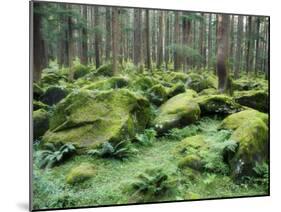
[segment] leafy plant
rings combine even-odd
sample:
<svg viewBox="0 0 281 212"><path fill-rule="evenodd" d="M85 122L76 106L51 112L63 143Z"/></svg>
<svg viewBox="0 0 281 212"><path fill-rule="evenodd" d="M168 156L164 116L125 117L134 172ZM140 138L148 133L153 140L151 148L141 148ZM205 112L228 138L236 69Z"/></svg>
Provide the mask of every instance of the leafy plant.
<svg viewBox="0 0 281 212"><path fill-rule="evenodd" d="M144 199L148 199L150 200L154 198L162 195L171 188L172 182L168 180L168 174L164 173L162 169L157 168L155 169L149 169L145 170L145 172L139 175L136 182L132 183L132 187L135 191L132 197L139 196L140 193Z"/></svg>
<svg viewBox="0 0 281 212"><path fill-rule="evenodd" d="M193 124L181 129L176 128L172 128L167 134L168 138L172 139L173 140L181 140L187 137L191 136L196 135L196 133L200 130L199 126Z"/></svg>
<svg viewBox="0 0 281 212"><path fill-rule="evenodd" d="M102 144L100 148L88 151L88 154L92 156L109 157L111 157L119 159L123 159L129 157L132 153L136 152L136 149L133 148L131 144L128 140L123 140L115 145L109 142L106 142Z"/></svg>
<svg viewBox="0 0 281 212"><path fill-rule="evenodd" d="M50 168L60 163L66 159L68 157L72 156L76 151L76 149L74 145L72 144L56 145L52 143L45 144L45 149L40 151L39 152L39 167L42 168Z"/></svg>
<svg viewBox="0 0 281 212"><path fill-rule="evenodd" d="M140 144L145 145L151 145L155 140L156 134L157 134L155 130L153 129L146 129L143 134L138 134L136 135L136 139Z"/></svg>

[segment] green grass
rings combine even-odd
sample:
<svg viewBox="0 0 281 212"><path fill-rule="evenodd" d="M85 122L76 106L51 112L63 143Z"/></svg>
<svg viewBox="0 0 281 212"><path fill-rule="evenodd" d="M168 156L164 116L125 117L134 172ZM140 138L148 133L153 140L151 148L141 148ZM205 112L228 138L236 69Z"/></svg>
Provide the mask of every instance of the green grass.
<svg viewBox="0 0 281 212"><path fill-rule="evenodd" d="M237 184L229 177L223 175L205 172L201 173L187 169L181 170L177 167L177 161L173 153L174 148L183 137L190 136L196 134L203 134L209 138L218 142L227 134L216 132L221 119L213 117L214 118L204 118L199 122L182 129L178 129L163 137L155 139L150 146L146 146L138 143L134 143L134 147L139 151L124 161L111 158L105 158L93 157L86 155L76 156L62 164L51 169L42 170L38 168L38 162L36 159L34 164L33 185L34 190L33 195L34 199L33 203L34 209L89 206L134 203L137 199L132 198L132 192L130 188L132 184L136 179L139 174L144 173L146 169L161 168L168 175L170 180L174 181L174 187L171 191L150 201L166 201L192 199L241 196L250 195L259 195L266 194L267 191L265 186L250 182ZM73 186L66 184L66 176L73 167L77 166L83 162L91 163L95 166L96 174L93 178L77 185ZM35 156L38 151L36 149Z"/></svg>

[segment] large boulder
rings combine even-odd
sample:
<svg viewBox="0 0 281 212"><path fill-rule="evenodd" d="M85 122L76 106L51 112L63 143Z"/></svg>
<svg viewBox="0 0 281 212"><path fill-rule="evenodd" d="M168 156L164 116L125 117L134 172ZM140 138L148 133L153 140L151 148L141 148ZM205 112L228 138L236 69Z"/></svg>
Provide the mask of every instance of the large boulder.
<svg viewBox="0 0 281 212"><path fill-rule="evenodd" d="M89 163L85 163L85 162L75 167L70 170L66 177L66 182L71 185L75 185L79 183L83 183L84 181L88 180L96 175L96 171L95 167L91 164Z"/></svg>
<svg viewBox="0 0 281 212"><path fill-rule="evenodd" d="M125 139L134 137L136 133L142 132L145 128L149 121L150 115L150 107L149 103L145 98L134 93L126 89L119 89L107 91L92 91L84 89L80 89L70 94L56 106L54 113L50 121L50 128L43 137L43 142L53 142L72 143L83 149L93 148L102 143L108 141L113 143Z"/></svg>
<svg viewBox="0 0 281 212"><path fill-rule="evenodd" d="M238 103L242 105L247 106L260 111L264 112L268 112L269 109L268 92L267 92L263 90L251 90L247 91L238 91L234 93L234 100Z"/></svg>
<svg viewBox="0 0 281 212"><path fill-rule="evenodd" d="M43 109L40 109L32 112L34 113L32 114L33 118L33 139L37 139L39 138L48 130L49 126L49 115L47 111Z"/></svg>
<svg viewBox="0 0 281 212"><path fill-rule="evenodd" d="M239 78L241 79L233 80L232 85L233 90L242 91L246 91L255 89L258 90L268 90L268 81L263 79L255 78L256 79L243 78Z"/></svg>
<svg viewBox="0 0 281 212"><path fill-rule="evenodd" d="M234 156L234 157L229 158L229 163L232 171L232 175L236 178L240 178L242 176L250 176L254 174L253 168L259 163L268 162L268 146L269 142L268 137L268 115L264 113L254 110L249 109L229 116L222 121L220 128L234 130L230 138L230 139L238 143L238 149Z"/></svg>
<svg viewBox="0 0 281 212"><path fill-rule="evenodd" d="M85 86L84 87L85 89L94 90L106 90L119 88L126 87L129 83L129 78L123 77L111 77L111 78L100 80Z"/></svg>
<svg viewBox="0 0 281 212"><path fill-rule="evenodd" d="M166 102L162 105L161 106L160 105L159 112L156 117L153 121L153 124L156 129L159 133L165 132L172 128L192 123L198 120L200 116L200 110L199 106L193 99L197 94L195 91L191 90L187 90L185 93L179 94L173 97Z"/></svg>
<svg viewBox="0 0 281 212"><path fill-rule="evenodd" d="M158 106L160 105L167 100L167 93L166 89L167 90L163 85L159 84L156 85L152 87L148 90L147 95L150 101L151 102L156 105Z"/></svg>
<svg viewBox="0 0 281 212"><path fill-rule="evenodd" d="M82 64L78 63L76 63L73 68L73 78L76 79L80 78L86 75L90 72L90 68Z"/></svg>
<svg viewBox="0 0 281 212"><path fill-rule="evenodd" d="M184 93L186 89L185 88L184 84L181 82L179 82L177 83L170 88L167 89L167 94L169 99L170 98L178 94L183 93Z"/></svg>
<svg viewBox="0 0 281 212"><path fill-rule="evenodd" d="M242 111L243 109L243 107L237 103L230 97L226 95L220 94L216 95L203 95L196 98L195 99L195 103L196 101L199 105L201 110L201 114L204 115L210 115L214 114L225 115L231 114Z"/></svg>
<svg viewBox="0 0 281 212"><path fill-rule="evenodd" d="M48 105L52 105L56 104L60 101L67 96L68 92L68 89L66 87L54 85L55 86L49 86L41 97L42 98L40 98L42 102Z"/></svg>
<svg viewBox="0 0 281 212"><path fill-rule="evenodd" d="M195 90L196 92L200 92L205 89L210 88L217 88L217 80L216 76L215 76L211 74L204 74L190 73L187 78L186 83L187 88L189 88Z"/></svg>

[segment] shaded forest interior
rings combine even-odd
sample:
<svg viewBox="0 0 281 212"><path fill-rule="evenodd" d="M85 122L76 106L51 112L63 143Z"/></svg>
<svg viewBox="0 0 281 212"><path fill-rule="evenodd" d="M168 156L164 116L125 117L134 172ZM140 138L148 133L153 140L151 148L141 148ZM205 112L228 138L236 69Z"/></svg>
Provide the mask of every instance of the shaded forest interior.
<svg viewBox="0 0 281 212"><path fill-rule="evenodd" d="M124 204L135 203L269 195L269 53L269 17L150 9L112 7L57 3L33 2L33 100L32 127L33 138L32 203L33 209L46 209Z"/></svg>
<svg viewBox="0 0 281 212"><path fill-rule="evenodd" d="M242 74L249 74L253 75L264 74L266 79L268 74L268 18L260 16L224 15L219 14L143 9L136 8L132 9L113 7L44 3L34 3L34 82L39 80L43 69L47 67L50 61L56 61L60 67L73 67L73 61L79 59L83 65L93 65L97 68L103 64L109 62L113 64L113 71L117 73L124 63L131 62L141 70L170 70L188 72L192 70L208 70L216 73L219 59L229 74L237 78Z"/></svg>

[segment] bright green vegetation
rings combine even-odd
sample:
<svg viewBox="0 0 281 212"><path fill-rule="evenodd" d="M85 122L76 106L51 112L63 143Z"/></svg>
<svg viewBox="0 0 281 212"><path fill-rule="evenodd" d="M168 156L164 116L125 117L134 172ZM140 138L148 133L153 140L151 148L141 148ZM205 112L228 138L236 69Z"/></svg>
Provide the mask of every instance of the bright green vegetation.
<svg viewBox="0 0 281 212"><path fill-rule="evenodd" d="M252 104L256 96L260 97L260 93L268 93L260 86L246 90L234 89L234 96L219 93L215 88L218 79L207 71L200 74L168 71L164 73L155 70L153 74L145 71L141 73L129 63L120 74L112 76L110 63L96 69L90 66L86 67L75 61L75 80L65 78L67 70L52 66L43 72L42 79L34 85L34 110L33 114L34 124L33 205L35 209L87 206L149 202L260 195L268 195L268 114L253 105L240 103L239 98L247 98ZM259 106L264 105L267 101L260 101ZM61 91L66 91L63 97Z"/></svg>
<svg viewBox="0 0 281 212"><path fill-rule="evenodd" d="M228 168L223 162L220 156L216 157L216 152L219 156L222 149L221 142L230 136L229 131L223 130L218 133L217 129L222 120L215 117L210 118L206 117L200 121L181 129L174 129L164 136L151 141L149 146L141 143L133 143L134 147L138 150L134 155L124 160L117 160L113 158L101 157L94 157L90 155L84 155L76 156L67 162L53 168L44 170L39 169L37 161L34 165L34 194L35 198L34 205L35 208L86 206L91 205L98 205L119 204L139 202L160 201L225 197L252 195L262 195L267 194L267 182L264 169L267 169L267 164L262 165L266 167L257 167L259 175L256 179L251 177L241 183L237 183L229 176L223 173ZM219 143L219 146L214 146L211 152L203 154L205 158L206 166L219 171L205 171L201 172L195 169L180 166L181 161L178 156L175 150L183 143L182 138L191 136L197 134L199 141L194 141L194 145L201 145L200 137L205 137L207 142L211 144ZM84 166L92 166L87 168Z"/></svg>

